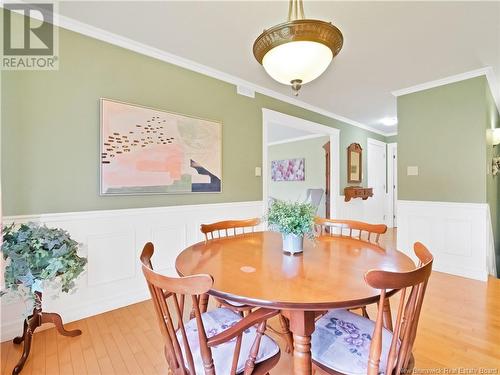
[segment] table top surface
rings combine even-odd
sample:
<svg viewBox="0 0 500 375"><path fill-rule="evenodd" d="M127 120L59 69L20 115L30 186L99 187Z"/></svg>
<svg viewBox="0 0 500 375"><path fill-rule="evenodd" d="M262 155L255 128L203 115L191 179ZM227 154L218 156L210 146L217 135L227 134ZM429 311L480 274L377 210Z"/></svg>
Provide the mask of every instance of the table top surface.
<svg viewBox="0 0 500 375"><path fill-rule="evenodd" d="M367 285L363 275L370 269L380 269L388 271L405 272L415 269L415 265L409 257L401 252L393 250L386 250L374 244L347 237L338 237L324 236L314 240L305 239L303 254L295 255L283 254L281 233L272 232L255 232L236 236L211 240L192 245L181 252L176 260L176 270L182 276L197 274L210 274L214 279L213 287L208 294L225 299L251 305L287 309L318 310L340 307L352 307L374 302L378 299L380 292Z"/></svg>

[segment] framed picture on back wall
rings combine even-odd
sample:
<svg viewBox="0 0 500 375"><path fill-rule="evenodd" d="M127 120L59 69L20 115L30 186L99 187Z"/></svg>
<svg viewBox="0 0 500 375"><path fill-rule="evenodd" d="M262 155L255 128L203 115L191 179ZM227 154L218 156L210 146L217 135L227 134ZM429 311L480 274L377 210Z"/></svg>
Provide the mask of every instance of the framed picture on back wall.
<svg viewBox="0 0 500 375"><path fill-rule="evenodd" d="M297 159L273 160L271 163L271 175L272 181L305 181L305 158L295 158Z"/></svg>
<svg viewBox="0 0 500 375"><path fill-rule="evenodd" d="M100 99L101 121L100 190L101 195L177 194L191 193L220 193L222 189L222 123L164 111L107 99Z"/></svg>

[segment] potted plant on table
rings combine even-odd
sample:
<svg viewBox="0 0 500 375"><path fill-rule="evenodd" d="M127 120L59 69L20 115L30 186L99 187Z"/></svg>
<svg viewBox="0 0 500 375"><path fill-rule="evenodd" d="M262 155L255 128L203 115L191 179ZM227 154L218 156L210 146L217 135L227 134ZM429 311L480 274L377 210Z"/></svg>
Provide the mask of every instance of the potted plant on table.
<svg viewBox="0 0 500 375"><path fill-rule="evenodd" d="M26 318L22 336L14 338L14 343L19 344L24 341L24 349L22 357L14 369L12 374L18 374L22 369L30 351L31 341L34 330L44 323L50 322L55 324L59 333L68 336L75 336L81 334L80 330L66 331L63 326L60 314L42 312L42 295L44 287L48 286L67 293L75 287L75 280L84 270L87 259L77 255L80 245L70 237L69 233L61 229L47 227L37 223L26 223L17 227L13 224L2 229L3 240L1 249L6 265L4 275L6 291L1 291L0 296L9 291L34 299L33 313Z"/></svg>
<svg viewBox="0 0 500 375"><path fill-rule="evenodd" d="M303 245L304 237L312 238L314 235L313 228L316 208L309 203L295 202L289 202L276 200L270 206L267 218L269 224L283 235L283 251L293 254L303 252Z"/></svg>

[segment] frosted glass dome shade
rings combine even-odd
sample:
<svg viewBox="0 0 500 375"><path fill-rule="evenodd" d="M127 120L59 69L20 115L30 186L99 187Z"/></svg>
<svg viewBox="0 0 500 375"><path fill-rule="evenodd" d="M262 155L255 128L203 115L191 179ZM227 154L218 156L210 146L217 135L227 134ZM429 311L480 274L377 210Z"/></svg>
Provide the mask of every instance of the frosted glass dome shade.
<svg viewBox="0 0 500 375"><path fill-rule="evenodd" d="M275 80L283 84L290 85L293 80L301 80L303 84L310 82L320 76L327 68L330 64L333 58L333 53L329 47L321 43L310 41L292 41L273 48L266 53L263 57L262 64L266 72Z"/></svg>

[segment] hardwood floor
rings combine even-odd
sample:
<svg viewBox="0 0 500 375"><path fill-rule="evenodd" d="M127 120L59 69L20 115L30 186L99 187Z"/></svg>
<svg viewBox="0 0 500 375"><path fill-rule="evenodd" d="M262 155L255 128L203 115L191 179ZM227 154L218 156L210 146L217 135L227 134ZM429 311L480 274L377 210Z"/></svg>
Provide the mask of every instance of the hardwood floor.
<svg viewBox="0 0 500 375"><path fill-rule="evenodd" d="M456 369L456 372L432 372L443 374L480 374L482 369L491 369L490 374L500 374L500 280L491 278L485 283L433 271L429 284L421 316L414 352L417 369ZM151 302L146 301L65 325L69 329L81 329L84 333L77 338L64 337L57 334L53 328L35 333L31 354L21 374L65 374L167 374L167 368L162 349L162 342ZM21 347L14 345L10 341L1 343L1 374L10 374L21 354ZM283 352L280 363L271 374L291 374L291 356ZM395 247L395 232L390 232L384 237L385 247ZM375 317L374 309L369 309L370 316ZM278 329L279 324L273 321L272 325ZM393 306L398 302L392 301Z"/></svg>

